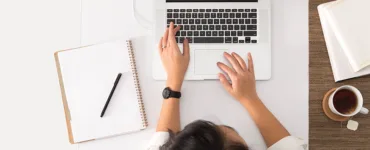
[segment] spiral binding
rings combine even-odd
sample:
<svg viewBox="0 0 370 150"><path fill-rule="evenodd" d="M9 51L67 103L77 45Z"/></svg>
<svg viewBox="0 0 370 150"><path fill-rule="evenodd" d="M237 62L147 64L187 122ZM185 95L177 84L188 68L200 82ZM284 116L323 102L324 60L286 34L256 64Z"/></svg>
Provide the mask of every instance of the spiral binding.
<svg viewBox="0 0 370 150"><path fill-rule="evenodd" d="M126 43L127 43L127 47L129 52L130 64L131 66L134 79L138 101L140 109L142 123L144 128L148 127L148 123L145 110L143 101L142 94L139 81L138 78L139 78L138 75L136 67L136 63L134 51L132 46L132 42L129 40L127 40Z"/></svg>

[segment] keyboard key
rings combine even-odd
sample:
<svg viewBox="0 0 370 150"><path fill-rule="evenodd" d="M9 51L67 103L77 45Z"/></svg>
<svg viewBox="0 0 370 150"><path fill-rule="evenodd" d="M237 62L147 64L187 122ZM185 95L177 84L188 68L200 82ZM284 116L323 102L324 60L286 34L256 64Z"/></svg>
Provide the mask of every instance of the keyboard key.
<svg viewBox="0 0 370 150"><path fill-rule="evenodd" d="M214 24L219 24L219 19L214 19Z"/></svg>
<svg viewBox="0 0 370 150"><path fill-rule="evenodd" d="M205 12L205 9L201 9L198 11L202 12Z"/></svg>
<svg viewBox="0 0 370 150"><path fill-rule="evenodd" d="M226 10L222 9L219 9L219 12L224 12Z"/></svg>
<svg viewBox="0 0 370 150"><path fill-rule="evenodd" d="M174 12L179 12L179 9L174 9Z"/></svg>
<svg viewBox="0 0 370 150"><path fill-rule="evenodd" d="M235 13L230 13L230 18L235 18Z"/></svg>
<svg viewBox="0 0 370 150"><path fill-rule="evenodd" d="M247 25L247 30L257 30L257 25Z"/></svg>
<svg viewBox="0 0 370 150"><path fill-rule="evenodd" d="M251 12L257 12L257 9L252 9Z"/></svg>
<svg viewBox="0 0 370 150"><path fill-rule="evenodd" d="M212 9L212 12L218 12L218 9Z"/></svg>
<svg viewBox="0 0 370 150"><path fill-rule="evenodd" d="M252 43L257 43L257 40L252 40Z"/></svg>
<svg viewBox="0 0 370 150"><path fill-rule="evenodd" d="M209 9L206 9L206 12L211 12L213 10Z"/></svg>
<svg viewBox="0 0 370 150"><path fill-rule="evenodd" d="M231 12L231 9L226 9L225 12Z"/></svg>
<svg viewBox="0 0 370 150"><path fill-rule="evenodd" d="M200 31L200 36L205 36L205 31Z"/></svg>
<svg viewBox="0 0 370 150"><path fill-rule="evenodd" d="M257 24L257 19L252 19L251 23L252 21L252 24Z"/></svg>
<svg viewBox="0 0 370 150"><path fill-rule="evenodd" d="M197 18L198 14L196 13L192 13L192 18Z"/></svg>
<svg viewBox="0 0 370 150"><path fill-rule="evenodd" d="M180 9L180 12L185 12L185 9Z"/></svg>
<svg viewBox="0 0 370 150"><path fill-rule="evenodd" d="M242 18L248 18L248 13L242 13Z"/></svg>
<svg viewBox="0 0 370 150"><path fill-rule="evenodd" d="M245 12L250 12L252 10L248 9L245 9Z"/></svg>
<svg viewBox="0 0 370 150"><path fill-rule="evenodd" d="M233 43L238 43L238 37L233 37Z"/></svg>
<svg viewBox="0 0 370 150"><path fill-rule="evenodd" d="M183 19L183 24L188 24L188 19Z"/></svg>
<svg viewBox="0 0 370 150"><path fill-rule="evenodd" d="M203 25L203 30L208 30L208 25Z"/></svg>
<svg viewBox="0 0 370 150"><path fill-rule="evenodd" d="M183 30L183 25L178 25L180 26L180 30Z"/></svg>
<svg viewBox="0 0 370 150"><path fill-rule="evenodd" d="M239 19L239 24L244 24L244 19Z"/></svg>
<svg viewBox="0 0 370 150"><path fill-rule="evenodd" d="M196 30L196 25L191 25L190 29L191 27L191 30Z"/></svg>
<svg viewBox="0 0 370 150"><path fill-rule="evenodd" d="M171 22L175 23L175 19L167 19L167 24L171 24L169 23Z"/></svg>
<svg viewBox="0 0 370 150"><path fill-rule="evenodd" d="M193 31L187 31L187 36L193 36Z"/></svg>
<svg viewBox="0 0 370 150"><path fill-rule="evenodd" d="M219 33L219 36L224 36L224 31L219 31L218 35Z"/></svg>
<svg viewBox="0 0 370 150"><path fill-rule="evenodd" d="M240 30L239 25L234 25L234 30Z"/></svg>
<svg viewBox="0 0 370 150"><path fill-rule="evenodd" d="M245 43L250 43L251 42L251 38L249 37L245 37Z"/></svg>
<svg viewBox="0 0 370 150"><path fill-rule="evenodd" d="M185 11L189 12L192 12L192 9L188 9Z"/></svg>
<svg viewBox="0 0 370 150"><path fill-rule="evenodd" d="M230 36L230 34L231 36L230 31L225 31L225 36Z"/></svg>
<svg viewBox="0 0 370 150"><path fill-rule="evenodd" d="M203 24L207 24L207 19L202 19L201 22Z"/></svg>
<svg viewBox="0 0 370 150"><path fill-rule="evenodd" d="M193 12L198 12L200 10L196 9L193 9Z"/></svg>
<svg viewBox="0 0 370 150"><path fill-rule="evenodd" d="M236 13L236 18L241 18L241 13Z"/></svg>
<svg viewBox="0 0 370 150"><path fill-rule="evenodd" d="M182 20L181 19L177 19L176 22L176 24L182 24Z"/></svg>
<svg viewBox="0 0 370 150"><path fill-rule="evenodd" d="M227 19L226 22L227 20L227 24L232 24L232 19Z"/></svg>
<svg viewBox="0 0 370 150"><path fill-rule="evenodd" d="M241 30L246 30L246 25L240 25Z"/></svg>
<svg viewBox="0 0 370 150"><path fill-rule="evenodd" d="M198 18L204 18L204 13L199 13L198 16Z"/></svg>
<svg viewBox="0 0 370 150"><path fill-rule="evenodd" d="M224 38L222 37L194 37L193 40L194 43L224 43Z"/></svg>
<svg viewBox="0 0 370 150"><path fill-rule="evenodd" d="M167 13L167 18L172 18L172 15L174 14L170 13Z"/></svg>
<svg viewBox="0 0 370 150"><path fill-rule="evenodd" d="M213 31L212 34L212 36L217 36L217 31Z"/></svg>
<svg viewBox="0 0 370 150"><path fill-rule="evenodd" d="M221 25L216 25L216 30L221 30Z"/></svg>
<svg viewBox="0 0 370 150"><path fill-rule="evenodd" d="M210 31L206 31L206 36L212 36L212 32Z"/></svg>
<svg viewBox="0 0 370 150"><path fill-rule="evenodd" d="M230 37L225 37L225 43L232 43L232 38Z"/></svg>
<svg viewBox="0 0 370 150"><path fill-rule="evenodd" d="M195 24L200 24L200 19L195 19Z"/></svg>
<svg viewBox="0 0 370 150"><path fill-rule="evenodd" d="M257 31L244 31L244 36L257 36Z"/></svg>
<svg viewBox="0 0 370 150"><path fill-rule="evenodd" d="M192 14L191 16L191 13L186 13L186 18L191 18Z"/></svg>
<svg viewBox="0 0 370 150"><path fill-rule="evenodd" d="M238 24L238 19L233 19L233 24Z"/></svg>
<svg viewBox="0 0 370 150"><path fill-rule="evenodd" d="M249 19L245 19L245 24L250 24L251 22L251 20Z"/></svg>
<svg viewBox="0 0 370 150"><path fill-rule="evenodd" d="M185 25L184 28L186 30L190 30L190 29L189 25Z"/></svg>
<svg viewBox="0 0 370 150"><path fill-rule="evenodd" d="M179 14L178 13L174 13L173 16L173 18L179 18Z"/></svg>
<svg viewBox="0 0 370 150"><path fill-rule="evenodd" d="M257 13L249 13L248 16L250 18L257 18Z"/></svg>
<svg viewBox="0 0 370 150"><path fill-rule="evenodd" d="M223 13L223 18L228 18L229 16L229 14L227 13Z"/></svg>
<svg viewBox="0 0 370 150"><path fill-rule="evenodd" d="M194 19L189 19L189 24L194 24Z"/></svg>
<svg viewBox="0 0 370 150"><path fill-rule="evenodd" d="M237 9L232 9L232 12L237 12Z"/></svg>
<svg viewBox="0 0 370 150"><path fill-rule="evenodd" d="M209 30L214 30L215 28L215 26L213 25L209 25Z"/></svg>
<svg viewBox="0 0 370 150"><path fill-rule="evenodd" d="M239 40L239 43L244 43L244 40Z"/></svg>
<svg viewBox="0 0 370 150"><path fill-rule="evenodd" d="M220 19L220 24L225 24L225 21L227 20L223 19Z"/></svg>
<svg viewBox="0 0 370 150"><path fill-rule="evenodd" d="M244 9L238 9L238 12L244 12Z"/></svg>
<svg viewBox="0 0 370 150"><path fill-rule="evenodd" d="M208 19L208 24L213 24L213 19Z"/></svg>
<svg viewBox="0 0 370 150"><path fill-rule="evenodd" d="M185 18L185 13L180 13L180 18Z"/></svg>
<svg viewBox="0 0 370 150"><path fill-rule="evenodd" d="M222 13L217 13L217 18L222 18L223 14L222 16Z"/></svg>
<svg viewBox="0 0 370 150"><path fill-rule="evenodd" d="M199 31L194 31L194 36L199 36Z"/></svg>
<svg viewBox="0 0 370 150"><path fill-rule="evenodd" d="M186 36L186 31L181 31L181 36Z"/></svg>
<svg viewBox="0 0 370 150"><path fill-rule="evenodd" d="M222 30L227 30L227 25L222 25Z"/></svg>
<svg viewBox="0 0 370 150"><path fill-rule="evenodd" d="M193 43L193 39L194 38L190 37L185 38L188 40L188 43Z"/></svg>
<svg viewBox="0 0 370 150"><path fill-rule="evenodd" d="M185 38L184 37L180 37L179 39L179 43L183 43L183 42Z"/></svg>
<svg viewBox="0 0 370 150"><path fill-rule="evenodd" d="M197 25L197 30L202 30L202 25Z"/></svg>
<svg viewBox="0 0 370 150"><path fill-rule="evenodd" d="M216 13L211 13L211 18L216 18Z"/></svg>
<svg viewBox="0 0 370 150"><path fill-rule="evenodd" d="M231 36L236 36L236 31L231 31Z"/></svg>
<svg viewBox="0 0 370 150"><path fill-rule="evenodd" d="M237 36L243 36L243 32L242 31L238 31L237 34Z"/></svg>
<svg viewBox="0 0 370 150"><path fill-rule="evenodd" d="M175 36L180 36L180 32L178 31Z"/></svg>
<svg viewBox="0 0 370 150"><path fill-rule="evenodd" d="M171 9L167 9L167 12L173 12L173 10Z"/></svg>
<svg viewBox="0 0 370 150"><path fill-rule="evenodd" d="M210 13L205 13L205 18L210 18Z"/></svg>
<svg viewBox="0 0 370 150"><path fill-rule="evenodd" d="M228 25L228 30L233 30L233 25Z"/></svg>

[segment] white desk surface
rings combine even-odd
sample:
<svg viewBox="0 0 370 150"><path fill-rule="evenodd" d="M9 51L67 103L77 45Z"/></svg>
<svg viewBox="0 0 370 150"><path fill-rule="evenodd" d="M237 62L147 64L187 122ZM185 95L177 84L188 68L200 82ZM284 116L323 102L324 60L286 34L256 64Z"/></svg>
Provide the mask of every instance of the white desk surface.
<svg viewBox="0 0 370 150"><path fill-rule="evenodd" d="M162 102L161 93L165 82L154 81L151 76L151 67L152 53L155 49L152 32L140 27L134 20L130 1L114 0L79 0L45 0L25 1L0 1L0 10L1 25L0 32L0 66L1 70L0 87L0 111L1 117L0 134L0 149L81 150L99 150L103 149L118 150L126 149L135 150L144 149L154 132ZM144 99L150 125L147 130L137 133L75 145L68 144L67 133L59 86L53 55L55 51L106 40L123 36L129 34L133 38ZM288 130L291 134L302 138L308 142L308 0L273 0L273 8L272 12L273 22L272 30L273 52L273 72L271 80L257 82L258 93L266 105ZM211 115L217 116L222 122L236 128L249 145L255 149L265 149L263 140L256 127L246 111L224 91L218 81L185 81L183 88L183 97L181 101L181 124L184 125L194 120ZM150 20L153 1L143 0L138 0L137 6L140 13Z"/></svg>

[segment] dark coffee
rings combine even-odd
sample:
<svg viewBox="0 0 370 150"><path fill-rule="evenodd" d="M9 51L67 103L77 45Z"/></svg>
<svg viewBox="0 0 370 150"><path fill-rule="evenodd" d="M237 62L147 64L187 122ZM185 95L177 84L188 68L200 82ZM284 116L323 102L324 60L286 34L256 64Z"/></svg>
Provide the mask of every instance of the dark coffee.
<svg viewBox="0 0 370 150"><path fill-rule="evenodd" d="M350 90L346 89L342 89L338 91L337 91L334 96L333 98L333 102L335 109L339 112L343 114L349 114L356 110L357 104L357 97L355 93Z"/></svg>

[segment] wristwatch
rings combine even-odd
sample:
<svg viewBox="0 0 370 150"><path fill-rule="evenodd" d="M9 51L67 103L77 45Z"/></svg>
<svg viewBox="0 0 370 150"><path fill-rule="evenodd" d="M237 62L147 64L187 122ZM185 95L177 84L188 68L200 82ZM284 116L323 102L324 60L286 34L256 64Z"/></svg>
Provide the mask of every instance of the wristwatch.
<svg viewBox="0 0 370 150"><path fill-rule="evenodd" d="M168 87L167 87L163 90L162 95L164 99L175 98L179 99L181 96L181 92L173 91Z"/></svg>

